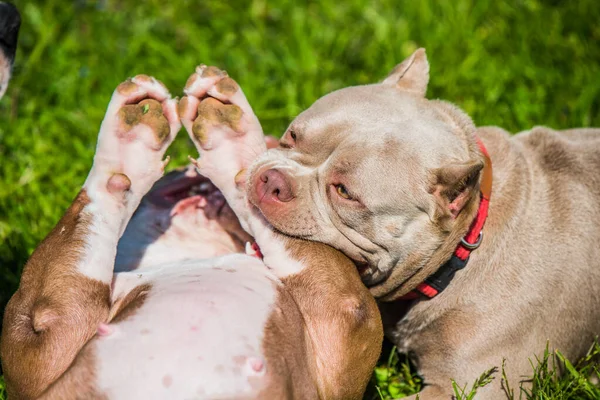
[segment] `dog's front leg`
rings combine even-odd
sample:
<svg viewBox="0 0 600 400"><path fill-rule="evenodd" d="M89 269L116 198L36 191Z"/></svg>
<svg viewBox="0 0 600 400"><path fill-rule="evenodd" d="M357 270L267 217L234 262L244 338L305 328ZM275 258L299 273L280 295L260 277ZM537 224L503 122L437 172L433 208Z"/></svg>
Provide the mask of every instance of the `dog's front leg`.
<svg viewBox="0 0 600 400"><path fill-rule="evenodd" d="M165 87L153 78L141 75L121 84L114 93L100 130L93 166L83 187L71 206L53 230L37 248L25 266L19 287L6 308L2 333L1 352L8 392L11 398L36 398L67 369L81 348L107 321L110 309L110 286L112 279L117 243L128 222L143 196L162 175L164 167L163 156L180 127L176 106Z"/></svg>
<svg viewBox="0 0 600 400"><path fill-rule="evenodd" d="M184 125L200 154L200 158L193 161L201 174L207 177L221 190L229 205L238 217L243 228L249 233L253 234L247 224L250 210L248 206L244 187L246 170L254 159L267 150L266 140L259 122L239 85L224 72L215 67L201 65L189 79L185 89L186 96L182 98L180 105L180 116Z"/></svg>
<svg viewBox="0 0 600 400"><path fill-rule="evenodd" d="M185 89L186 97L182 98L180 105L180 115L182 122L200 154L200 158L193 161L201 174L207 177L221 190L229 205L239 219L241 225L266 252L263 252L265 263L270 266L290 265L289 259L280 255L284 253L282 249L282 236L274 231L270 224L266 221L258 209L249 203L246 190L248 170L255 159L267 150L266 138L258 120L239 85L224 72L215 67L200 66L189 79ZM278 268L277 274L290 272L285 268Z"/></svg>

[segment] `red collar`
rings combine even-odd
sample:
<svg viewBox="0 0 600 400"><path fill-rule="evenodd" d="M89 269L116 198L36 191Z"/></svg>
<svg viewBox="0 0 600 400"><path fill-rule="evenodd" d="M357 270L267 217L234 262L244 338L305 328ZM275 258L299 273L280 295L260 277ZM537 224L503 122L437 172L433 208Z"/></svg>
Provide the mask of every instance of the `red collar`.
<svg viewBox="0 0 600 400"><path fill-rule="evenodd" d="M481 198L477 214L468 232L461 240L451 258L423 282L417 286L414 290L399 298L399 300L410 300L419 298L423 296L427 298L433 298L447 287L457 271L465 267L471 252L479 247L483 238L483 227L487 217L492 188L492 165L489 154L482 141L476 136L477 144L484 157L484 164L480 186Z"/></svg>

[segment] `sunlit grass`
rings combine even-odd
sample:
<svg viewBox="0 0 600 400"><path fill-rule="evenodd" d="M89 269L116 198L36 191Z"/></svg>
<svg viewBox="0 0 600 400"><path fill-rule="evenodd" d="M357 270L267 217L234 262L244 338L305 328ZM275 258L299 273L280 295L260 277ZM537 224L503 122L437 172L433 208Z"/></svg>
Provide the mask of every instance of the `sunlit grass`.
<svg viewBox="0 0 600 400"><path fill-rule="evenodd" d="M594 0L565 2L526 0L513 2L487 0L413 1L327 0L305 4L284 0L226 1L103 1L23 0L16 3L24 16L13 80L0 105L0 311L16 288L22 266L39 241L50 231L79 189L91 165L97 132L113 88L125 78L144 72L162 80L177 95L198 63L214 64L224 68L239 81L267 132L279 135L291 119L320 96L341 87L377 81L420 45L426 47L431 64L431 82L427 96L452 101L465 109L479 125L498 124L514 132L542 124L558 128L600 125L600 8ZM386 374L386 386L381 386L383 397L415 391L420 383L401 364L377 370L380 378ZM173 166L184 163L187 155L195 151L183 134L169 151Z"/></svg>
<svg viewBox="0 0 600 400"><path fill-rule="evenodd" d="M530 376L524 376L521 384L516 388L511 387L507 380L504 362L498 366L482 372L481 376L472 384L461 386L453 380L447 384L452 391L456 400L470 400L477 399L477 391L499 378L505 395L504 400L595 400L600 399L600 386L596 383L600 381L600 366L597 361L600 356L600 344L596 341L582 360L574 364L564 358L560 351L550 352L547 347L541 358L534 357L530 360L532 368ZM393 348L386 363L381 363L375 370L370 389L364 400L386 400L402 398L417 393L422 387L422 381L411 368L408 361L400 359ZM557 371L563 371L562 375Z"/></svg>

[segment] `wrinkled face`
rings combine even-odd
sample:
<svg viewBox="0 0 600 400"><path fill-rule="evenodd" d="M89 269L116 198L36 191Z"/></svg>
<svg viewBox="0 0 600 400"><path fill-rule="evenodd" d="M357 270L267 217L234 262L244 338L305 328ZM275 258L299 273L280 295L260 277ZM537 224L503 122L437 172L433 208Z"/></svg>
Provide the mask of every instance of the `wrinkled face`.
<svg viewBox="0 0 600 400"><path fill-rule="evenodd" d="M363 279L368 286L375 287L394 274L399 284L414 275L445 238L433 221L437 203L431 193L431 171L450 160L449 154L466 155L466 150L457 139L452 127L423 99L404 93L391 86L370 85L343 89L323 97L294 120L282 138L279 148L268 151L254 164L250 174L249 197L275 228L286 234L326 243L342 251L357 263ZM412 270L394 270L395 265L404 264L411 260Z"/></svg>
<svg viewBox="0 0 600 400"><path fill-rule="evenodd" d="M193 166L172 172L161 178L144 198L128 225L124 234L119 242L115 267L115 272L132 270L137 268L190 258L210 258L221 255L242 252L246 241L251 239L242 229L237 218L218 189L206 178L198 174Z"/></svg>
<svg viewBox="0 0 600 400"><path fill-rule="evenodd" d="M16 50L17 40L20 23L20 15L16 8L11 4L0 2L0 99L6 91L11 75L12 66Z"/></svg>

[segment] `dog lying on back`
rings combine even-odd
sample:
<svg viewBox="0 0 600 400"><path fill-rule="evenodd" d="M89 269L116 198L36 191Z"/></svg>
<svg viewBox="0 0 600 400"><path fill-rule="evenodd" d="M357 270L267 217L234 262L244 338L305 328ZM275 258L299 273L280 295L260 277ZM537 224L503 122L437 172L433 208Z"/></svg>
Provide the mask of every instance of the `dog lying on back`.
<svg viewBox="0 0 600 400"><path fill-rule="evenodd" d="M141 75L119 85L112 98L100 130L94 162L83 188L58 224L33 253L22 274L20 285L6 309L0 347L8 394L11 399L150 398L195 399L360 399L379 355L383 334L379 310L350 260L329 246L284 236L274 230L246 198L244 171L267 148L260 125L238 84L218 69L202 66L190 78L179 106L156 79ZM163 179L164 153L181 127L180 117L202 156L196 163L203 177L191 169L171 173ZM250 232L259 246L243 251Z"/></svg>
<svg viewBox="0 0 600 400"><path fill-rule="evenodd" d="M425 99L430 70L423 48L398 65L382 83L342 89L322 97L293 121L281 141L280 148L267 151L255 165L251 177L250 199L276 229L287 235L322 242L341 250L361 267L361 276L380 303L388 337L415 362L426 386L420 394L421 399L448 399L452 396L451 378L461 385L471 384L483 372L505 361L510 385L514 388L532 372L529 359L544 352L547 343L574 361L582 356L600 331L600 129L579 129L558 132L542 126L514 136L496 127L476 128L468 116L451 103ZM498 399L504 396L499 376L491 384L477 392L477 399Z"/></svg>

